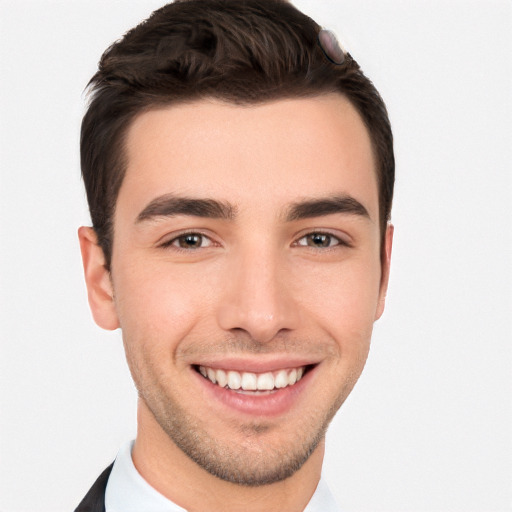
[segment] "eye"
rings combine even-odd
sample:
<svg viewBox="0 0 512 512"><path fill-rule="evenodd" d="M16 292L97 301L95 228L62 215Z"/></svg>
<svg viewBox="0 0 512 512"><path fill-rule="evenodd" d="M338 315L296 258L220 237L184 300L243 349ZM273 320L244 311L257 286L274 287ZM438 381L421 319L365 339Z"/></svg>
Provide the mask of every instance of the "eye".
<svg viewBox="0 0 512 512"><path fill-rule="evenodd" d="M163 247L176 247L180 249L186 249L190 250L203 248L212 246L212 240L206 236L202 234L198 233L185 233L163 244Z"/></svg>
<svg viewBox="0 0 512 512"><path fill-rule="evenodd" d="M327 233L314 232L306 235L301 238L297 241L297 245L302 246L306 246L316 248L327 248L335 246L342 244L341 240L335 236Z"/></svg>

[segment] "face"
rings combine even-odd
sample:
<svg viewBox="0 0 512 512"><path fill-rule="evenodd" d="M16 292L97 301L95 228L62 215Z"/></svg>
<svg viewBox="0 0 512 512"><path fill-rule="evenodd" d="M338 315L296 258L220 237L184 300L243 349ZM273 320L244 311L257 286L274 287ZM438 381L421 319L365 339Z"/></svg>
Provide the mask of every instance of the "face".
<svg viewBox="0 0 512 512"><path fill-rule="evenodd" d="M390 228L381 258L375 163L368 134L355 109L339 94L316 98L288 100L246 107L205 100L140 114L129 129L126 143L128 166L116 205L111 277L82 244L91 306L97 322L108 329L121 326L127 359L142 402L139 423L156 423L169 440L207 471L223 479L247 485L259 485L284 479L294 473L317 448L333 415L351 391L366 362L373 323L382 313L392 239Z"/></svg>

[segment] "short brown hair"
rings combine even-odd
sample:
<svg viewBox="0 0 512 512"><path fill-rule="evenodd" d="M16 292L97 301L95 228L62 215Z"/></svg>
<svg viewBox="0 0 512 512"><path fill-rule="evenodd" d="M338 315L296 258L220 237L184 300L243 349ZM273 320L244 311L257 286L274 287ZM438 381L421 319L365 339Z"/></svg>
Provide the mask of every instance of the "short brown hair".
<svg viewBox="0 0 512 512"><path fill-rule="evenodd" d="M308 97L337 92L345 96L358 111L369 132L377 162L377 178L379 189L379 212L382 237L390 216L394 182L394 159L392 133L385 105L372 83L362 72L355 60L347 53L342 64L334 64L322 50L318 37L321 27L285 0L178 0L157 10L148 18L107 49L101 58L98 70L89 83L90 101L82 123L81 140L81 165L93 226L105 256L107 269L111 261L115 204L127 165L124 144L127 129L137 115L147 110L181 102L209 98L220 99L237 104L254 104L283 98Z"/></svg>

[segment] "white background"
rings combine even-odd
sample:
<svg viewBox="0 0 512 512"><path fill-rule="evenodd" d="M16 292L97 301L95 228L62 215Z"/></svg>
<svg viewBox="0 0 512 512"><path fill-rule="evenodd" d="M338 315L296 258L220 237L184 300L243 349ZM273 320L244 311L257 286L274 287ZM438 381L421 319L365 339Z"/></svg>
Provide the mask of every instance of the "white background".
<svg viewBox="0 0 512 512"><path fill-rule="evenodd" d="M396 233L387 311L376 326L372 350L366 371L329 431L325 475L344 511L512 511L512 270L511 203L512 121L512 5L511 1L300 0L296 4L323 25L334 30L375 83L387 102L396 140L397 180L393 218ZM85 102L82 93L104 48L162 4L154 0L0 1L0 511L64 512L73 510L101 470L115 457L118 447L135 433L135 394L124 360L119 332L103 332L93 324L88 310L76 234L77 226L89 222L79 172L79 126Z"/></svg>

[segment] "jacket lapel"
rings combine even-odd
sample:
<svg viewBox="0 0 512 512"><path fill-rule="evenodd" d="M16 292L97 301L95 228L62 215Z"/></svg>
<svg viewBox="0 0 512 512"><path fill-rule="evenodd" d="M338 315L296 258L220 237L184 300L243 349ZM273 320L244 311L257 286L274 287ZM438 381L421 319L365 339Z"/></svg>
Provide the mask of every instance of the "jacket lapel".
<svg viewBox="0 0 512 512"><path fill-rule="evenodd" d="M105 469L95 482L87 494L75 510L74 512L105 512L105 493L107 482L113 466L113 463L107 468Z"/></svg>

